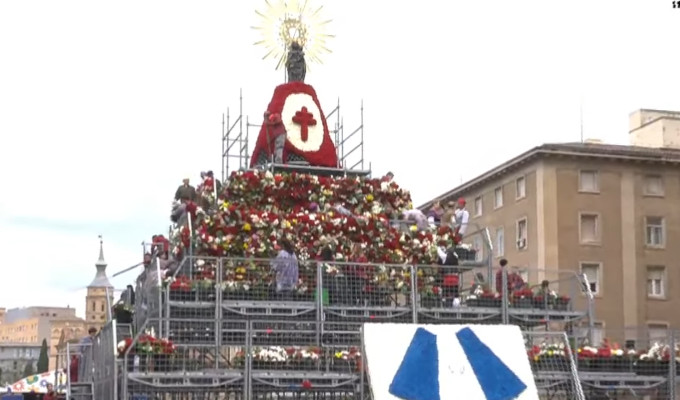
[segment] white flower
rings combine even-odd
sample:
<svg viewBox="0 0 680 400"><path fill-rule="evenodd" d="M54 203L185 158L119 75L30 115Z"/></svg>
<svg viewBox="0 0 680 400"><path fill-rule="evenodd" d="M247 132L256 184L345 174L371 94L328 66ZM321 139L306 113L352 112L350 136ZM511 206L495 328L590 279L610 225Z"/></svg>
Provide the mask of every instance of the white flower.
<svg viewBox="0 0 680 400"><path fill-rule="evenodd" d="M125 340L118 342L117 348L118 352L123 352L126 348L126 342Z"/></svg>

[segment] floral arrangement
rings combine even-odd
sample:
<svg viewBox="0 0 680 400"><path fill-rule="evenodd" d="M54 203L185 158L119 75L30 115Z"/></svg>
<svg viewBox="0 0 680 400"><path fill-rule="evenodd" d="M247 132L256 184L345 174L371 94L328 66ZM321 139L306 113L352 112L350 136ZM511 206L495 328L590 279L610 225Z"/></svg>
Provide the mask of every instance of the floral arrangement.
<svg viewBox="0 0 680 400"><path fill-rule="evenodd" d="M531 361L537 362L541 360L549 357L550 358L558 357L563 358L569 354L568 349L563 343L554 344L550 343L542 343L539 345L535 345L530 348L527 353Z"/></svg>
<svg viewBox="0 0 680 400"><path fill-rule="evenodd" d="M321 359L322 355L322 348L314 347L302 347L292 346L288 347L276 346L270 346L268 347L260 347L252 349L252 360L259 362L277 364L281 364L293 362L315 362ZM234 357L233 362L237 365L243 365L246 355L244 351L238 351Z"/></svg>
<svg viewBox="0 0 680 400"><path fill-rule="evenodd" d="M639 353L639 361L656 362L668 362L672 357L672 353L670 346L658 343L655 343L648 351ZM676 354L676 361L680 362L680 358L677 357L678 352L680 352L679 346L676 346L675 352Z"/></svg>
<svg viewBox="0 0 680 400"><path fill-rule="evenodd" d="M392 224L391 220L400 218L401 212L412 207L409 193L394 183L369 178L349 177L336 178L294 173L282 174L260 171L241 171L234 172L218 197L218 209L207 212L199 207L194 211L195 221L192 225L179 227L172 233L173 253L180 256L193 240L195 255L270 258L279 238L286 236L294 238L298 250L311 258L318 256L323 245L335 248L337 260L347 260L355 243L364 245L367 260L377 263L404 263L429 264L437 261L436 247L440 245L449 247L455 244L456 239L451 227L440 227L419 231L414 225L405 230Z"/></svg>
<svg viewBox="0 0 680 400"><path fill-rule="evenodd" d="M333 369L344 370L354 370L361 367L361 354L358 348L354 347L336 351L314 347L290 346L288 347L272 346L267 347L260 347L252 349L252 361L258 368L268 368L275 369L293 365L310 364L321 366L327 365ZM232 360L232 365L236 368L240 368L244 365L246 352L242 350L235 354Z"/></svg>
<svg viewBox="0 0 680 400"><path fill-rule="evenodd" d="M131 352L132 353L140 355L171 355L175 353L176 348L172 341L165 339L160 339L155 337L152 331L148 333L145 333L139 336L137 342ZM133 338L127 338L117 344L118 355L122 357L130 349L133 344Z"/></svg>
<svg viewBox="0 0 680 400"><path fill-rule="evenodd" d="M512 293L512 297L515 299L533 299L534 295L534 293L529 289L526 288L524 289L517 290Z"/></svg>

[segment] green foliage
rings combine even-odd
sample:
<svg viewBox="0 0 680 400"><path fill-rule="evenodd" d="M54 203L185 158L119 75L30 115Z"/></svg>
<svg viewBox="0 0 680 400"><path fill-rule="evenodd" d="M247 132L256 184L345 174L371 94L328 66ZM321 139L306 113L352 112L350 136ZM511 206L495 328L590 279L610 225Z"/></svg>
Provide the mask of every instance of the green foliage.
<svg viewBox="0 0 680 400"><path fill-rule="evenodd" d="M40 374L48 371L49 367L48 345L46 339L43 339L39 356L37 364L37 373Z"/></svg>
<svg viewBox="0 0 680 400"><path fill-rule="evenodd" d="M33 364L32 362L28 362L25 367L24 370L24 374L23 372L24 377L28 377L33 375L35 374L34 371Z"/></svg>

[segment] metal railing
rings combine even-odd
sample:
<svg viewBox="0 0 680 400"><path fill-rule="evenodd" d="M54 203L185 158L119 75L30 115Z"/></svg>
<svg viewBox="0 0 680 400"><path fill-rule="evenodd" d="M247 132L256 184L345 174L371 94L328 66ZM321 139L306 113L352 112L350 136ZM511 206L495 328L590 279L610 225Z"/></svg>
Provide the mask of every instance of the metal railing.
<svg viewBox="0 0 680 400"><path fill-rule="evenodd" d="M70 361L65 365L68 379L67 386L67 394L74 395L71 377L74 375L71 370L72 366L71 360L74 355L78 361L77 384L91 383L94 390L93 394L95 400L118 400L118 370L116 361L117 355L117 328L115 320L111 320L95 335L88 340L84 340L77 344L66 344L66 360Z"/></svg>
<svg viewBox="0 0 680 400"><path fill-rule="evenodd" d="M393 318L415 323L447 314L449 320L465 320L460 314L484 314L493 322L533 325L554 321L572 322L591 317L591 297L583 276L569 271L528 270L530 274L542 275L544 286L526 284L513 287L519 274L509 269L491 269L495 280L501 279L504 284L493 285L476 279L468 286L464 279L466 273L475 271L478 267L462 265L458 266L386 264L342 262L299 261L298 282L287 291L276 291L276 278L271 259L187 257L182 263L171 283L167 280L163 285L161 307L148 307L136 315L137 327L149 319L159 320L171 315L170 304L211 312L210 319L218 318L222 307L246 309L295 309L319 320L332 314L357 317L372 312L373 318ZM138 292L139 298L156 300L160 287L154 281L146 294ZM161 334L168 332L167 323L154 328Z"/></svg>

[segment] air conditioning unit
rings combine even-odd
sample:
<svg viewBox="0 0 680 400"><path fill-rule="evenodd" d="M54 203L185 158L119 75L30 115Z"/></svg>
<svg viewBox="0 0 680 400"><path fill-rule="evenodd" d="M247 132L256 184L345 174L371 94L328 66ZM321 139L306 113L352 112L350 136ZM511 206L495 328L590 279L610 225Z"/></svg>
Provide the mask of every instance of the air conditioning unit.
<svg viewBox="0 0 680 400"><path fill-rule="evenodd" d="M517 242L517 247L518 249L522 249L526 248L526 239L518 239Z"/></svg>

